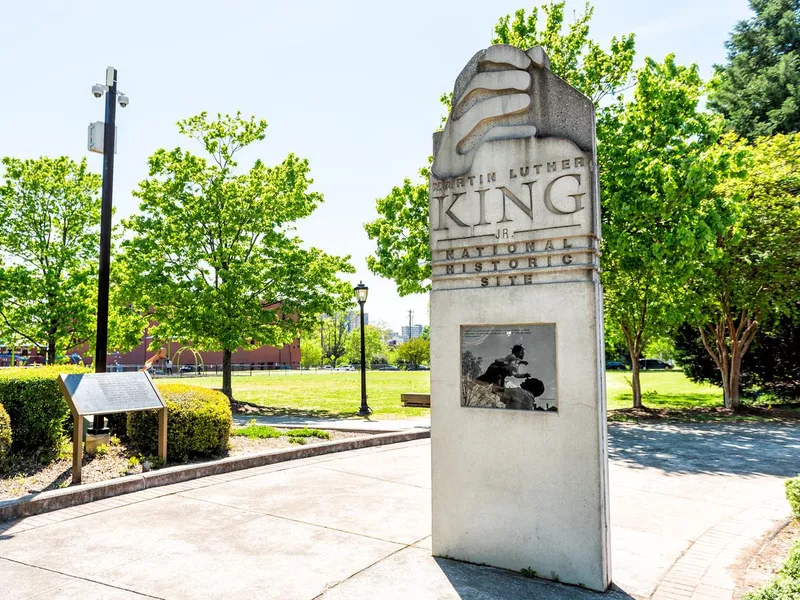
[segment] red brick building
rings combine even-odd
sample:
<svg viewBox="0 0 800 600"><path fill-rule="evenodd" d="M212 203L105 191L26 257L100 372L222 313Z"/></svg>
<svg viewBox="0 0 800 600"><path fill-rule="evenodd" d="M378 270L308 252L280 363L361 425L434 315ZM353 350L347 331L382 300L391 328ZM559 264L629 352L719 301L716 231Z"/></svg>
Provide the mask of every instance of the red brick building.
<svg viewBox="0 0 800 600"><path fill-rule="evenodd" d="M256 349L247 351L239 349L232 354L232 365L244 365L267 369L287 368L298 369L300 364L300 341L296 339L281 348L269 346L263 346ZM124 353L109 352L107 362L109 367L116 362L123 366L138 365L143 365L146 360L157 354L158 349L148 350L153 338L145 334L140 344L130 352ZM180 352L181 348L191 347L191 344L173 342L162 346L174 363L174 367L177 371L178 359L181 366L196 364L194 353L188 349ZM206 369L221 368L222 362L222 352L213 352L199 351Z"/></svg>
<svg viewBox="0 0 800 600"><path fill-rule="evenodd" d="M257 369L300 368L300 340L296 339L281 348L263 346L250 351L238 350L232 354L232 364ZM126 353L108 352L107 364L110 367L116 363L125 367L141 366L159 350L146 350L152 342L152 337L145 335L137 347ZM14 359L15 366L45 364L45 356L37 351L37 347L29 346L15 348ZM223 352L199 352L206 369L221 368ZM76 362L81 359L87 366L92 364L92 358L84 355L88 348L84 347L67 352L67 358L76 357L72 360ZM175 364L178 359L177 355L181 348L190 345L174 342L163 347ZM11 349L0 345L0 366L11 366ZM193 365L197 362L193 352L186 350L179 355L180 365Z"/></svg>

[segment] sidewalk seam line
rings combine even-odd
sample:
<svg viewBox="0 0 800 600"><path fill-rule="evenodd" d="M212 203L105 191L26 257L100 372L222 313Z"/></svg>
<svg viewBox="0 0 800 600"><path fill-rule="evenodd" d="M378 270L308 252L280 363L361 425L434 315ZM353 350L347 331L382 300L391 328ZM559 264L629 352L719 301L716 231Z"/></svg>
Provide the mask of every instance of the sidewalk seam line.
<svg viewBox="0 0 800 600"><path fill-rule="evenodd" d="M78 575L74 575L66 573L53 569L27 563L6 557L0 557L0 560L5 560L17 564L61 575L72 579L85 581L106 587L116 589L144 597L148 598L152 598L156 600L165 600L164 598L143 593L117 586ZM56 589L56 586L33 596L32 598L40 597L44 594Z"/></svg>

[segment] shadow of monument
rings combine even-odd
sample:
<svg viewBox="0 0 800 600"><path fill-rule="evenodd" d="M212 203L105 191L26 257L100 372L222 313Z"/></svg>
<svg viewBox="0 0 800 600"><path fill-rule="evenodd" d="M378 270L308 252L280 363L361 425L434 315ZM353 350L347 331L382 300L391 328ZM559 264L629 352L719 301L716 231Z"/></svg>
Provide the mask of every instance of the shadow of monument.
<svg viewBox="0 0 800 600"><path fill-rule="evenodd" d="M443 558L435 557L436 563L446 577L459 598L473 600L483 600L489 598L502 598L506 600L634 600L634 597L614 586L606 593L595 592L575 586L567 585L536 578L527 577L515 572L493 567L477 565Z"/></svg>
<svg viewBox="0 0 800 600"><path fill-rule="evenodd" d="M667 473L682 474L729 474L743 476L766 475L784 477L796 476L800 468L800 428L789 422L738 422L734 423L643 423L635 424L609 423L609 456L612 461L633 468L657 468Z"/></svg>

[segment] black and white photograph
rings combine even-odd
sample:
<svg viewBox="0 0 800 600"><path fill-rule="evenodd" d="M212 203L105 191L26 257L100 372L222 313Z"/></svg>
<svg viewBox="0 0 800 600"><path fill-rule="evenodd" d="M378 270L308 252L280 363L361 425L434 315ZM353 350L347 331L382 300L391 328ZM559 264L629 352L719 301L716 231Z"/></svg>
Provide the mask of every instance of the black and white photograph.
<svg viewBox="0 0 800 600"><path fill-rule="evenodd" d="M461 336L462 406L473 407L543 411L557 411L555 324L535 325L461 326Z"/></svg>

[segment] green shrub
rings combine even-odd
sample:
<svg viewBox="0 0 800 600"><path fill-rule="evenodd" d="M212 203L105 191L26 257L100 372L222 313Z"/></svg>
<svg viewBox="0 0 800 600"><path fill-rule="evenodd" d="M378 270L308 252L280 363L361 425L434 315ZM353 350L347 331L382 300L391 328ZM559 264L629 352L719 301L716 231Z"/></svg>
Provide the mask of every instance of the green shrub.
<svg viewBox="0 0 800 600"><path fill-rule="evenodd" d="M181 384L168 383L157 385L159 391L167 404L168 412L167 454L170 461L175 462L195 456L212 456L220 454L227 449L232 420L230 405L228 398L220 392L204 388ZM156 410L128 413L127 432L131 445L146 455L157 454L158 423Z"/></svg>
<svg viewBox="0 0 800 600"><path fill-rule="evenodd" d="M70 410L58 384L58 374L83 373L89 372L86 368L73 366L51 366L11 368L0 371L0 402L8 413L14 436L12 452L27 456L37 455L45 459L50 459L57 455L61 439L65 432L65 424L70 417Z"/></svg>
<svg viewBox="0 0 800 600"><path fill-rule="evenodd" d="M11 450L12 438L12 434L9 416L2 404L0 404L0 472L2 472L6 465Z"/></svg>
<svg viewBox="0 0 800 600"><path fill-rule="evenodd" d="M800 518L800 474L798 476L787 480L785 484L786 496L795 517L796 518Z"/></svg>
<svg viewBox="0 0 800 600"><path fill-rule="evenodd" d="M127 432L127 413L114 413L105 415L107 421L107 425L110 431L110 434L126 440Z"/></svg>
<svg viewBox="0 0 800 600"><path fill-rule="evenodd" d="M251 419L246 426L233 429L230 435L247 437L253 439L260 439L277 438L282 436L283 432L270 426L258 425L255 419Z"/></svg>
<svg viewBox="0 0 800 600"><path fill-rule="evenodd" d="M300 429L289 430L285 435L291 438L299 438L316 437L322 439L330 439L331 437L329 432L317 429L302 428Z"/></svg>
<svg viewBox="0 0 800 600"><path fill-rule="evenodd" d="M98 458L102 458L108 455L110 450L108 445L104 444L98 444L95 450L95 454Z"/></svg>

